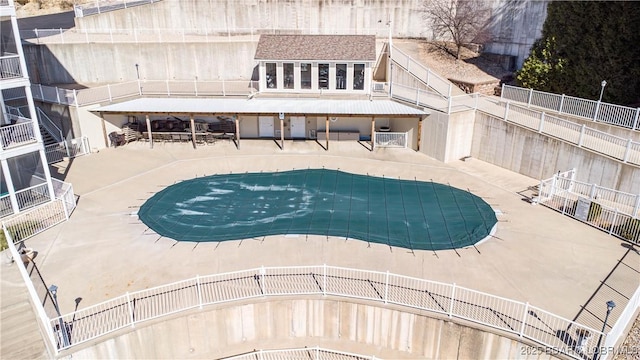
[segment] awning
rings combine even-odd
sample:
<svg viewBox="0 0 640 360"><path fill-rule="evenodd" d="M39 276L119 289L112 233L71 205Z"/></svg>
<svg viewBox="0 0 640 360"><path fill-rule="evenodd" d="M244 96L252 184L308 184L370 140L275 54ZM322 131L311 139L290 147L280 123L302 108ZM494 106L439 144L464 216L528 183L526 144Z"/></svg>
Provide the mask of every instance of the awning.
<svg viewBox="0 0 640 360"><path fill-rule="evenodd" d="M273 99L255 98L251 99L207 98L140 98L120 103L108 105L92 110L94 112L131 114L135 113L146 114L160 113L181 114L228 114L251 115L277 114L282 113L290 115L359 116L414 117L423 117L429 115L427 111L415 108L390 100L347 100L325 99L297 99L285 98Z"/></svg>

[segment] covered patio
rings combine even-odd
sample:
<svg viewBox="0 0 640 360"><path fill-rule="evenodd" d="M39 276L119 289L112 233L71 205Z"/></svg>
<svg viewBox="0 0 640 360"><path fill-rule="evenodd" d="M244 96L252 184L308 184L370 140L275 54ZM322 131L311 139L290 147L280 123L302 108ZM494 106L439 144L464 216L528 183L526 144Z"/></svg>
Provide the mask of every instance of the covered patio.
<svg viewBox="0 0 640 360"><path fill-rule="evenodd" d="M191 98L187 99L169 98L142 98L101 107L92 111L101 116L104 141L108 144L107 124L122 131L132 128L131 119L135 119L135 129L139 134L135 138L147 140L152 148L157 141L190 141L195 149L197 144L204 144L221 137L230 138L239 149L241 138L264 139L275 140L280 148L284 149L285 139L300 140L312 139L317 141L319 145L328 151L330 141L358 141L370 144L370 151L377 145L404 146L418 151L422 121L430 113L390 100L284 99L231 99ZM376 137L384 137L381 142L376 142Z"/></svg>

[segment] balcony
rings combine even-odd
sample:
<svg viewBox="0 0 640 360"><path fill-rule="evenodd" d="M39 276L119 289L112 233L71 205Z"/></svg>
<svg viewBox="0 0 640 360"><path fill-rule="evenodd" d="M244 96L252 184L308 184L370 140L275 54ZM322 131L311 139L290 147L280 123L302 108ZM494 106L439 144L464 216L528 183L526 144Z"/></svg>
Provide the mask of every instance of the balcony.
<svg viewBox="0 0 640 360"><path fill-rule="evenodd" d="M23 77L22 72L20 65L20 57L16 54L0 56L0 79L12 79L19 78Z"/></svg>
<svg viewBox="0 0 640 360"><path fill-rule="evenodd" d="M37 142L36 134L35 134L33 121L29 119L13 115L8 115L12 122L16 121L15 125L7 125L0 127L0 147L4 150L26 144L29 144Z"/></svg>
<svg viewBox="0 0 640 360"><path fill-rule="evenodd" d="M17 191L15 193L19 211L25 210L47 202L51 200L47 183L46 182ZM14 212L9 194L2 194L0 197L0 218L13 214Z"/></svg>

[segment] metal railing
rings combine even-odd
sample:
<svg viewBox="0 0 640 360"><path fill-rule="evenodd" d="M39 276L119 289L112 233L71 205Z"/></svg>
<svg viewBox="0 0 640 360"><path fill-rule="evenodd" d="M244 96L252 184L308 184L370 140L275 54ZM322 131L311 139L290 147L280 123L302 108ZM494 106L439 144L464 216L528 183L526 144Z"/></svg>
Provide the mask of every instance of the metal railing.
<svg viewBox="0 0 640 360"><path fill-rule="evenodd" d="M21 78L22 76L22 72L20 64L20 60L19 55L15 54L10 55L0 56L0 79L4 79Z"/></svg>
<svg viewBox="0 0 640 360"><path fill-rule="evenodd" d="M394 46L391 53L393 62L401 67L418 79L441 95L446 96L451 96L451 93L453 84L436 73L435 73Z"/></svg>
<svg viewBox="0 0 640 360"><path fill-rule="evenodd" d="M550 179L542 180L539 186L539 192L537 203L544 205L595 227L617 237L627 240L636 244L640 244L640 194L630 194L575 180L575 169L567 172L556 174Z"/></svg>
<svg viewBox="0 0 640 360"><path fill-rule="evenodd" d="M79 17L79 18L84 16L98 14L111 11L128 8L141 5L148 4L160 1L161 0L135 0L131 1L123 0L119 1L115 0L97 0L99 1L92 2L85 5L75 5L74 8L75 17Z"/></svg>
<svg viewBox="0 0 640 360"><path fill-rule="evenodd" d="M225 360L257 360L255 359L266 360L293 359L325 360L371 360L382 359L375 356L362 355L317 347L307 347L303 348L266 350L256 350L241 355L223 358Z"/></svg>
<svg viewBox="0 0 640 360"><path fill-rule="evenodd" d="M47 145L45 147L45 153L48 164L59 162L64 160L65 157L72 158L88 154L90 153L87 136L75 139L62 141L58 143Z"/></svg>
<svg viewBox="0 0 640 360"><path fill-rule="evenodd" d="M38 107L36 107L37 116L39 125L40 125L58 142L63 142L64 138L62 131L47 115L47 114Z"/></svg>
<svg viewBox="0 0 640 360"><path fill-rule="evenodd" d="M375 132L374 139L375 147L405 148L407 148L408 140L408 132Z"/></svg>
<svg viewBox="0 0 640 360"><path fill-rule="evenodd" d="M264 267L215 275L201 276L157 287L134 292L49 320L50 327L58 333L56 346L62 350L104 336L122 328L135 326L149 320L204 306L246 299L286 295L291 296L328 295L366 300L387 304L394 304L436 313L446 317L466 320L515 335L580 360L586 355L592 355L596 339L606 334L522 302L511 300L450 284L403 276L389 273L328 266L280 267Z"/></svg>
<svg viewBox="0 0 640 360"><path fill-rule="evenodd" d="M603 344L603 347L598 351L602 355L601 359L606 359L610 355L616 354L616 345L627 329L628 325L636 319L636 312L640 306L640 287L638 287L635 292L629 300L627 304L608 334L608 335ZM636 346L635 350L637 355L639 350Z"/></svg>
<svg viewBox="0 0 640 360"><path fill-rule="evenodd" d="M633 108L591 100L556 94L549 93L507 85L503 85L501 98L505 99L525 103L529 106L534 106L548 109L563 114L567 114L631 129L636 130L640 129L640 108Z"/></svg>
<svg viewBox="0 0 640 360"><path fill-rule="evenodd" d="M82 106L107 102L130 97L151 96L246 96L258 91L258 81L245 80L230 81L226 80L214 81L196 81L140 80L79 90L72 90L38 84L32 84L32 92L34 99L45 102L76 106Z"/></svg>
<svg viewBox="0 0 640 360"><path fill-rule="evenodd" d="M34 131L33 122L31 119L21 117L13 115L7 115L11 120L18 122L14 125L9 125L0 127L0 146L4 149L21 145L27 143L32 143L38 140L37 139Z"/></svg>

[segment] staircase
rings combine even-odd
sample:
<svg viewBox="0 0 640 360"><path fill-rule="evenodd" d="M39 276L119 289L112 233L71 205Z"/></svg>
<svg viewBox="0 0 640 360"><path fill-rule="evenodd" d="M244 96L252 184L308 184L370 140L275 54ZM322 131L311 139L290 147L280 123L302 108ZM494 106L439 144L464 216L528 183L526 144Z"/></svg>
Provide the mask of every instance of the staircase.
<svg viewBox="0 0 640 360"><path fill-rule="evenodd" d="M58 143L58 142L48 130L39 123L39 127L42 137L45 148L48 145L50 145Z"/></svg>

